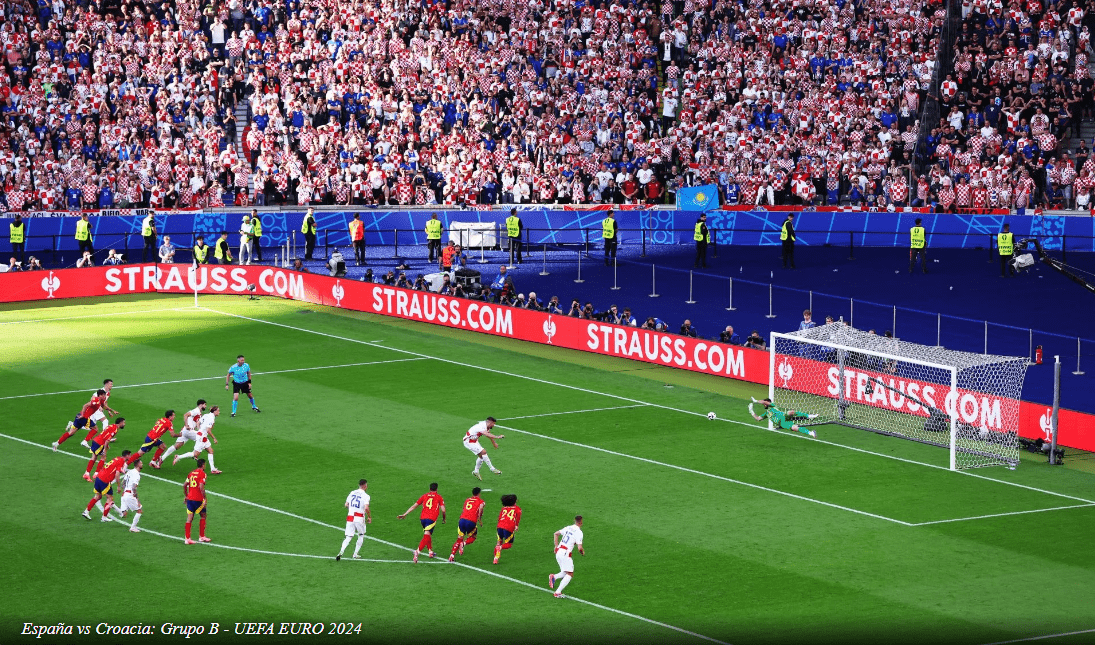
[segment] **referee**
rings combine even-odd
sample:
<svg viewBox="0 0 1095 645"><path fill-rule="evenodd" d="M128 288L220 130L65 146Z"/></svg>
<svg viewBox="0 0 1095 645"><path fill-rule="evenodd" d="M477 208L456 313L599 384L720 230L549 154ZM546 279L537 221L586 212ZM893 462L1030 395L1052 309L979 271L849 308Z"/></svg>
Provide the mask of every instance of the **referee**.
<svg viewBox="0 0 1095 645"><path fill-rule="evenodd" d="M231 380L233 395L231 416L235 418L237 410L239 396L241 392L246 394L255 413L262 412L256 405L251 389L251 370L249 364L245 362L245 358L243 354L237 356L237 362L229 368L226 377L226 391L229 387L229 383Z"/></svg>

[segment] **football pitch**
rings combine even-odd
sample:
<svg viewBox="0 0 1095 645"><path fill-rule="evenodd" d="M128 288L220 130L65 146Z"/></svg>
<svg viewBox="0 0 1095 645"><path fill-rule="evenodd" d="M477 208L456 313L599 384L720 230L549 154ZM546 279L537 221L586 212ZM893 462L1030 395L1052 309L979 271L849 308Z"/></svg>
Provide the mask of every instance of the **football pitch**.
<svg viewBox="0 0 1095 645"><path fill-rule="evenodd" d="M274 623L262 642L300 640L278 630L322 629L322 641L462 643L486 642L695 643L997 643L1037 637L1055 643L1095 642L1095 472L1080 466L1051 467L1032 454L1018 468L949 473L946 450L842 427L819 426L819 439L769 430L746 413L749 397L767 395L761 386L494 337L269 298L255 302L236 297L151 297L45 302L0 309L0 435L4 595L0 643L153 640L184 641L169 625L203 627L190 641L255 641L243 623ZM215 426L217 475L207 478L209 544L183 545L182 481L194 461L143 469L141 533L127 532L129 521L88 521L80 516L93 491L81 477L88 458L79 432L55 454L49 446L106 377L116 382L109 404L128 420L110 454L136 448L167 408L182 416L200 397L224 409ZM586 557L575 556L575 577L559 600L547 588L548 574L557 572L551 535L578 515L584 515ZM334 559L343 539L346 495L367 477L373 515L360 561ZM421 535L418 513L396 520L435 481L445 499L449 518L433 534L437 558L410 562ZM501 448L487 450L501 474L473 478L474 457L460 443L466 429L489 415L498 419ZM487 503L479 540L448 564L462 502L478 484ZM514 493L524 513L514 546L492 565L499 496ZM239 353L252 365L258 414L243 399L233 419L223 379ZM150 628L154 636L101 635L103 626ZM64 623L73 633L36 639L24 631Z"/></svg>

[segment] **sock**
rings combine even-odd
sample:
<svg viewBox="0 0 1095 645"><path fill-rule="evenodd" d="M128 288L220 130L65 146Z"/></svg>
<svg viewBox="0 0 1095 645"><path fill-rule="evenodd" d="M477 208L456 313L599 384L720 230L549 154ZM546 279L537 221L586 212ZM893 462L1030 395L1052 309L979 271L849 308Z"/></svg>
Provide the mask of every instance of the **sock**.
<svg viewBox="0 0 1095 645"><path fill-rule="evenodd" d="M809 428L799 427L801 426L796 426L797 431L803 434L809 434Z"/></svg>
<svg viewBox="0 0 1095 645"><path fill-rule="evenodd" d="M491 471L495 470L491 461L489 457L489 455L485 454L482 455L482 460L487 466Z"/></svg>
<svg viewBox="0 0 1095 645"><path fill-rule="evenodd" d="M102 470L105 465L105 461L104 459L100 459L100 460L95 468L95 472Z"/></svg>
<svg viewBox="0 0 1095 645"><path fill-rule="evenodd" d="M93 425L85 437L84 441L89 442L90 442L93 437L97 434L97 431Z"/></svg>
<svg viewBox="0 0 1095 645"><path fill-rule="evenodd" d="M202 517L201 516L199 524L199 537L205 537L206 518Z"/></svg>
<svg viewBox="0 0 1095 645"><path fill-rule="evenodd" d="M96 500L94 505L99 511L103 511L104 509L103 502L102 504L101 498L100 500Z"/></svg>
<svg viewBox="0 0 1095 645"><path fill-rule="evenodd" d="M152 461L156 462L160 461L160 459L163 455L165 451L164 447L160 446L156 451L153 456Z"/></svg>
<svg viewBox="0 0 1095 645"><path fill-rule="evenodd" d="M136 527L141 517L141 511L137 511L134 515L133 522L132 520L131 528L132 528Z"/></svg>
<svg viewBox="0 0 1095 645"><path fill-rule="evenodd" d="M563 575L561 580L557 584L556 592L561 594L563 590L567 585L571 579L571 576L567 575Z"/></svg>
<svg viewBox="0 0 1095 645"><path fill-rule="evenodd" d="M88 505L87 504L86 510L88 514L98 501L94 498L92 498Z"/></svg>
<svg viewBox="0 0 1095 645"><path fill-rule="evenodd" d="M161 459L166 460L171 454L175 452L176 448L176 445L173 445L163 452Z"/></svg>
<svg viewBox="0 0 1095 645"><path fill-rule="evenodd" d="M107 517L110 509L113 507L113 504L108 501L108 502L105 506L102 513L103 517Z"/></svg>
<svg viewBox="0 0 1095 645"><path fill-rule="evenodd" d="M499 559L501 552L502 546L499 542L499 544L496 544L494 555L495 560Z"/></svg>
<svg viewBox="0 0 1095 645"><path fill-rule="evenodd" d="M477 457L474 470L475 473L478 473L480 470L482 462L483 461L481 457Z"/></svg>
<svg viewBox="0 0 1095 645"><path fill-rule="evenodd" d="M177 455L177 458L181 460L182 459L190 458L194 457L194 453L192 450L191 452L183 453Z"/></svg>
<svg viewBox="0 0 1095 645"><path fill-rule="evenodd" d="M210 468L212 470L216 470L216 467L214 463L214 456L212 452L208 453Z"/></svg>
<svg viewBox="0 0 1095 645"><path fill-rule="evenodd" d="M471 544L475 542L477 536L474 534L471 535L464 538L464 546L466 547Z"/></svg>
<svg viewBox="0 0 1095 645"><path fill-rule="evenodd" d="M90 474L96 458L92 457L94 458L90 459L87 465L86 471L89 475Z"/></svg>
<svg viewBox="0 0 1095 645"><path fill-rule="evenodd" d="M254 397L253 396L249 396L249 401L253 409L257 409L257 408Z"/></svg>
<svg viewBox="0 0 1095 645"><path fill-rule="evenodd" d="M350 535L345 537L338 555L341 556L351 541L354 536Z"/></svg>
<svg viewBox="0 0 1095 645"><path fill-rule="evenodd" d="M185 537L188 541L191 537L191 522L187 522L185 525Z"/></svg>
<svg viewBox="0 0 1095 645"><path fill-rule="evenodd" d="M358 556L364 541L364 535L359 535L355 548L354 557Z"/></svg>
<svg viewBox="0 0 1095 645"><path fill-rule="evenodd" d="M134 453L129 457L127 461L127 465L131 465L143 456L144 452L139 451Z"/></svg>
<svg viewBox="0 0 1095 645"><path fill-rule="evenodd" d="M73 435L69 434L68 433L66 429L66 432L61 435L57 441L58 445L64 444L67 439Z"/></svg>
<svg viewBox="0 0 1095 645"><path fill-rule="evenodd" d="M455 555L460 545L462 540L458 539L454 544L451 551L451 555Z"/></svg>
<svg viewBox="0 0 1095 645"><path fill-rule="evenodd" d="M232 403L232 414L236 414L237 412L238 404L238 400L233 400Z"/></svg>

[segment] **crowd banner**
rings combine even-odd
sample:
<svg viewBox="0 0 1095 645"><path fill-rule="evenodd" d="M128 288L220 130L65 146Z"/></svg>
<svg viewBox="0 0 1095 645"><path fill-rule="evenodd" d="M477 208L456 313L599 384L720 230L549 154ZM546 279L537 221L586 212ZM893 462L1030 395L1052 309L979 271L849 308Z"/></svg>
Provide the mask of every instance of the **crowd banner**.
<svg viewBox="0 0 1095 645"><path fill-rule="evenodd" d="M1026 237L1038 237L1047 251L1061 250L1067 237L1069 251L1095 251L1095 218L1041 214L1019 216L1004 213L948 214L908 211L890 212L848 211L835 206L798 209L795 223L799 245L908 248L908 232L917 217L923 219L929 248L985 248L1007 222L1018 241ZM435 211L447 231L459 223L488 224L503 227L508 211L475 209L455 210L385 210L362 208L341 210L321 209L315 212L321 245L351 247L348 224L356 212L365 226L365 239L368 246L393 245L395 230L399 231L399 245L426 245L425 223ZM571 210L560 206L520 209L519 213L532 245L582 244L599 236L605 210L588 208ZM693 244L697 210L668 210L631 205L626 208L615 207L623 244ZM706 210L708 227L719 231L719 244L746 246L779 246L779 235L788 207L715 207ZM176 247L190 247L195 234L218 236L224 230L235 236L244 210L209 210L201 211L157 211L156 222L158 235L170 234ZM23 212L28 237L27 252L76 250L78 244L74 238L77 212ZM140 209L117 209L106 211L88 211L97 248L141 248L141 223L148 211ZM305 210L258 209L263 231L262 246L271 247L284 244L289 234L299 233ZM5 230L13 215L6 212L0 220L0 230Z"/></svg>
<svg viewBox="0 0 1095 645"><path fill-rule="evenodd" d="M195 271L187 264L162 265L137 264L131 265L17 273L0 276L0 302L10 302L149 293L249 294L253 284L256 295L280 297L337 308L399 318L597 354L617 357L760 384L768 383L769 352L706 340L441 295L264 266L203 265ZM1016 402L1021 437L1048 439L1051 410L1047 406L1024 401L1000 400L975 392L960 392L953 403L942 402L970 421L994 426L1002 416L1016 414ZM1095 452L1095 415L1061 409L1059 444ZM908 402L871 399L871 405L908 406ZM828 380L817 387L828 387Z"/></svg>

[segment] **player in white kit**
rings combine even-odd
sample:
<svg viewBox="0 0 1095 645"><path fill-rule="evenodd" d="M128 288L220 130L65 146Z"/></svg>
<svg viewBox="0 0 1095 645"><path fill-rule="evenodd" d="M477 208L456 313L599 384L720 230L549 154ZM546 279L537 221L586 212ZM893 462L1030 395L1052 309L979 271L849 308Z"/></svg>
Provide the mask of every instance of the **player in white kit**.
<svg viewBox="0 0 1095 645"><path fill-rule="evenodd" d="M561 570L558 574L550 574L548 578L549 582L549 588L555 589L555 581L559 581L558 589L555 590L554 597L559 598L563 597L562 592L572 579L574 574L573 553L575 549L584 556L582 524L584 519L580 515L575 517L575 523L555 532L553 536L555 556Z"/></svg>
<svg viewBox="0 0 1095 645"><path fill-rule="evenodd" d="M173 461L174 466L180 459L189 458L196 458L204 452L208 452L208 459L212 474L219 474L223 473L214 466L214 452L211 446L210 439L214 445L218 441L211 431L220 412L219 406L212 406L209 413L201 416L195 433L196 437L194 449L190 452L176 455Z"/></svg>
<svg viewBox="0 0 1095 645"><path fill-rule="evenodd" d="M470 428L463 439L463 445L477 457L473 473L475 477L482 480L479 470L484 462L494 474L501 474L500 470L494 468L486 451L481 442L483 437L489 438L495 449L499 448L496 440L504 438L504 435L494 435L489 432L497 421L492 417L488 417L485 421L481 421Z"/></svg>
<svg viewBox="0 0 1095 645"><path fill-rule="evenodd" d="M168 448L160 459L152 463L152 466L158 468L162 465L163 461L174 452L181 449L187 441L198 442L197 432L197 428L201 418L205 411L208 403L203 399L197 400L195 408L186 412L183 417L183 427L174 445Z"/></svg>
<svg viewBox="0 0 1095 645"><path fill-rule="evenodd" d="M138 487L140 482L143 463L140 459L133 463L134 467L128 470L123 477L124 485L124 492L121 499L120 512L121 517L125 518L126 514L131 511L135 513L129 530L135 533L140 532L137 526L142 514L142 507L139 501L138 494Z"/></svg>
<svg viewBox="0 0 1095 645"><path fill-rule="evenodd" d="M345 537L340 550L335 559L339 561L354 536L359 536L352 556L355 560L360 558L359 552L362 546L366 531L365 523L371 523L370 496L366 493L367 487L367 480L362 478L359 482L359 488L350 492L344 505L348 509L346 521Z"/></svg>
<svg viewBox="0 0 1095 645"><path fill-rule="evenodd" d="M106 392L105 396L101 397L102 405L89 419L89 425L93 425L101 430L107 426L105 422L108 412L112 417L118 413L109 407L108 402L113 384L113 379L104 379L102 389ZM80 443L85 447L91 449L86 439Z"/></svg>

